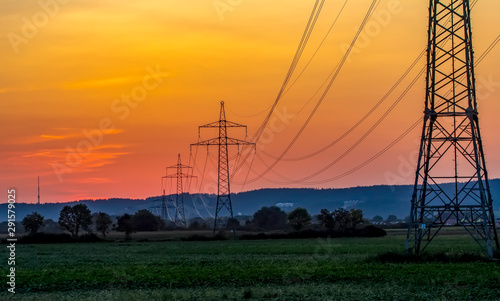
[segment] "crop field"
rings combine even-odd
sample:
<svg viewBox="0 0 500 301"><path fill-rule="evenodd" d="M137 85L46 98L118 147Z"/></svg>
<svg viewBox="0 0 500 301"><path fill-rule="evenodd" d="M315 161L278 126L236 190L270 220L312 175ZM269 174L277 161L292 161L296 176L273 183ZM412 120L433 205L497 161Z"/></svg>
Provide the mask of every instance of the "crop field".
<svg viewBox="0 0 500 301"><path fill-rule="evenodd" d="M385 238L356 238L204 241L151 241L152 237L160 239L160 234L150 235L147 242L140 242L140 233L133 234L135 241L123 242L112 236L109 242L95 243L31 244L18 245L16 251L16 295L8 294L5 286L0 295L0 299L20 300L253 300L500 300L500 262L485 260L477 244L464 233L450 233L433 242L426 258L419 260L402 257L405 232L400 230L390 230ZM2 274L7 275L6 265L2 265Z"/></svg>

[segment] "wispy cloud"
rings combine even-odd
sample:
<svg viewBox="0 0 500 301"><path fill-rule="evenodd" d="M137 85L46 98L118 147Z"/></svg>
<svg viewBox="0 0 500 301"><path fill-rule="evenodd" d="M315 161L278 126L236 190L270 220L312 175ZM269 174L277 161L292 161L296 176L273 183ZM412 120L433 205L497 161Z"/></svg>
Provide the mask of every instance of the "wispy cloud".
<svg viewBox="0 0 500 301"><path fill-rule="evenodd" d="M136 82L141 80L143 78L137 77L115 77L113 78L95 79L75 82L66 84L65 88L73 90L95 88L108 88L111 86L118 86L125 85Z"/></svg>
<svg viewBox="0 0 500 301"><path fill-rule="evenodd" d="M21 136L6 142L11 145L26 145L40 143L65 140L74 138L75 139L86 139L81 129L71 128L56 128L49 130L57 133L48 133L35 136ZM123 129L105 129L100 131L104 135L113 135L123 133ZM99 149L101 146L99 147L95 147L95 149Z"/></svg>
<svg viewBox="0 0 500 301"><path fill-rule="evenodd" d="M50 151L44 151L42 152L38 152L38 153L22 155L23 158L42 157L58 157L55 155Z"/></svg>
<svg viewBox="0 0 500 301"><path fill-rule="evenodd" d="M78 180L79 183L88 184L100 184L116 182L114 180L107 178L94 177L92 178L87 178Z"/></svg>

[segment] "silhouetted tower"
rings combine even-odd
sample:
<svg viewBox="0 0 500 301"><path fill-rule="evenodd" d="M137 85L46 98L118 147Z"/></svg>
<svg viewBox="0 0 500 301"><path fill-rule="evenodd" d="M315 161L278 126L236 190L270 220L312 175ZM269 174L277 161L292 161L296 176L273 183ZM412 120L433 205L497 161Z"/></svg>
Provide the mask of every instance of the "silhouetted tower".
<svg viewBox="0 0 500 301"><path fill-rule="evenodd" d="M165 221L167 221L168 217L168 212L167 199L165 193L165 189L163 189L163 192L160 206L161 212L161 218Z"/></svg>
<svg viewBox="0 0 500 301"><path fill-rule="evenodd" d="M167 199L167 197L165 194L165 189L163 189L164 184L163 183L163 178L165 177L162 177L162 197L161 197L159 205L156 204L157 200L154 201L155 205L149 208L153 208L155 209L158 216L160 218L165 222L171 220L169 212L169 209L174 208L175 210L175 205L174 203L175 201L171 199Z"/></svg>
<svg viewBox="0 0 500 301"><path fill-rule="evenodd" d="M167 170L167 175L162 178L176 178L176 186L177 186L175 202L175 224L179 226L186 226L185 214L184 207L184 203L183 178L193 178L197 177L187 173L182 172L185 169L191 169L192 167L185 165L181 164L181 158L179 153L178 156L178 164L166 168ZM169 174L169 169L174 169L177 171L173 174ZM165 198L164 196L162 202L164 202ZM163 209L163 203L162 204L162 211Z"/></svg>
<svg viewBox="0 0 500 301"><path fill-rule="evenodd" d="M426 94L424 122L413 194L411 204L410 222L406 244L406 251L418 254L423 251L444 226L450 225L463 226L487 252L489 256L493 256L493 245L499 247L493 212L492 202L478 120L475 83L473 50L471 36L470 9L469 0L430 0L428 36ZM452 185L442 185L451 181Z"/></svg>
<svg viewBox="0 0 500 301"><path fill-rule="evenodd" d="M229 212L229 218L233 219L233 212L230 193L230 184L229 165L228 146L233 145L250 145L255 147L255 144L244 140L228 137L227 132L227 128L245 128L246 132L247 126L231 122L226 120L224 105L224 101L221 101L220 116L218 121L204 125L199 126L199 135L202 128L218 128L218 137L192 144L190 146L198 146L202 145L211 146L218 146L218 185L217 200L213 232L215 232L218 227L218 223L221 228L226 226L224 220L220 218L220 211L224 208ZM233 224L233 232L235 230Z"/></svg>
<svg viewBox="0 0 500 301"><path fill-rule="evenodd" d="M39 175L38 177L38 191L37 204L40 205L40 184Z"/></svg>

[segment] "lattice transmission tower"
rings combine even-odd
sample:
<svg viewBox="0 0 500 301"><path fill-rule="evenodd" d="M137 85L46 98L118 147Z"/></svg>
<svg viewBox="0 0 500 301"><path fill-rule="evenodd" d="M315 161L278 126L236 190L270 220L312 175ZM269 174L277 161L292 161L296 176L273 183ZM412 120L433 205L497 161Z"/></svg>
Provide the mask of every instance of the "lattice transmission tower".
<svg viewBox="0 0 500 301"><path fill-rule="evenodd" d="M424 250L443 227L451 225L464 227L492 258L494 246L499 247L493 211L492 202L478 120L470 14L470 5L468 0L430 0L428 35L426 93L424 122L413 194L411 202L410 224L408 230L406 245L406 252L418 254Z"/></svg>
<svg viewBox="0 0 500 301"><path fill-rule="evenodd" d="M165 194L165 189L162 189L162 196L160 200L160 204L154 206L150 208L155 208L158 215L162 220L166 222L166 221L170 220L169 211L168 213L168 208L175 208L175 206L173 205L169 206L169 202L171 202L171 200L167 199L166 195ZM162 182L162 186L163 188L163 184Z"/></svg>
<svg viewBox="0 0 500 301"><path fill-rule="evenodd" d="M197 177L183 171L186 169L189 170L193 167L181 164L181 157L178 153L178 160L177 164L172 166L166 167L166 176L163 177L163 179L176 179L176 193L174 206L175 210L175 214L174 221L177 226L186 227L186 223L184 205L184 198L183 179L194 178ZM168 206L165 206L165 192L162 199L162 215L164 210L168 210ZM175 172L169 174L169 169L174 169Z"/></svg>
<svg viewBox="0 0 500 301"><path fill-rule="evenodd" d="M225 120L226 118L224 104L223 100L221 103L219 120L205 125L199 126L199 135L202 128L218 128L218 137L213 138L190 145L193 146L199 146L206 145L207 147L212 146L218 146L218 188L213 233L219 228L223 228L226 226L228 219L225 220L221 218L220 214L222 209L227 209L229 214L229 218L233 219L233 212L231 200L230 189L229 159L228 150L228 146L234 146L247 145L255 147L255 143L250 142L234 138L228 137L228 128L244 128L246 133L247 126ZM233 224L233 232L235 230Z"/></svg>

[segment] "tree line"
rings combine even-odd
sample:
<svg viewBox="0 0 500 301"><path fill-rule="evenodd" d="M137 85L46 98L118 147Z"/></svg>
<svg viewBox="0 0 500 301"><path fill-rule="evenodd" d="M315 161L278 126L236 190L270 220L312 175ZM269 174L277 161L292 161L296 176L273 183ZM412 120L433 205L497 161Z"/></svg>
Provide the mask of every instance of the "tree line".
<svg viewBox="0 0 500 301"><path fill-rule="evenodd" d="M99 212L93 215L87 205L83 204L77 204L73 206L64 206L60 212L57 224L62 229L69 232L74 238L78 237L81 232L93 233L94 229L98 233L105 237L111 230L125 233L126 237L130 237L130 233L137 231L155 231L161 228L164 224L162 220L146 209L140 210L133 215L127 214L120 216L113 223L113 218L108 214L104 212ZM31 213L22 220L22 224L26 232L32 235L37 233L47 222L43 216L36 212Z"/></svg>
<svg viewBox="0 0 500 301"><path fill-rule="evenodd" d="M253 214L253 216L242 223L236 218L226 219L226 229L232 229L252 231L292 230L299 231L306 229L333 231L343 231L356 228L368 223L363 216L363 212L359 209L348 210L340 208L330 211L323 208L317 216L312 217L305 208L297 208L288 213L278 207L273 206L269 207L263 207ZM128 240L133 232L142 231L156 231L168 228L165 222L157 216L145 209L140 210L133 214L124 214L115 218L103 212L92 214L86 204L77 204L73 206L66 206L61 210L57 224L62 229L68 232L75 238L83 231L91 234L95 231L104 237L111 231L123 232ZM45 224L45 218L37 212L33 212L25 217L22 221L25 231L35 235ZM196 230L210 229L210 225L201 218L190 223L187 229Z"/></svg>

